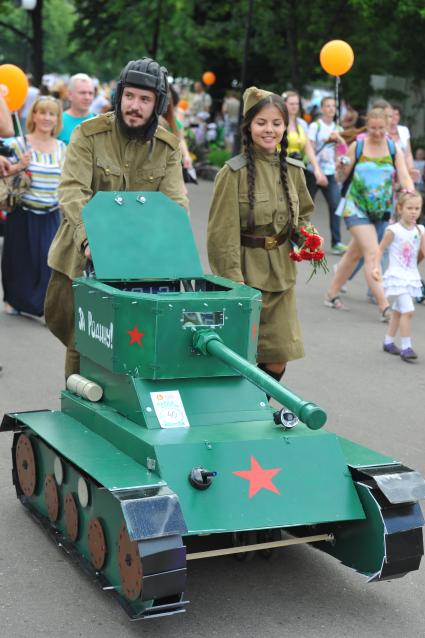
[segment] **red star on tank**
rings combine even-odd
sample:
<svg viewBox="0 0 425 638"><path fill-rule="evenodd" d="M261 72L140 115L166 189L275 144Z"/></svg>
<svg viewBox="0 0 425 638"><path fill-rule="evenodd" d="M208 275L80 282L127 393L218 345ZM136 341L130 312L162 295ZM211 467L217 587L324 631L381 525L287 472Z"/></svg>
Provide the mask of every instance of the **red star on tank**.
<svg viewBox="0 0 425 638"><path fill-rule="evenodd" d="M134 326L134 328L133 329L128 331L129 336L130 335L131 339L129 345L131 345L137 342L139 346L142 347L141 338L146 335L143 334L145 333L139 332L138 326Z"/></svg>
<svg viewBox="0 0 425 638"><path fill-rule="evenodd" d="M235 471L233 474L250 481L249 490L249 498L251 498L262 489L265 489L280 495L278 488L273 483L271 479L279 472L280 472L282 468L267 469L263 469L253 455L251 458L251 469L243 471Z"/></svg>

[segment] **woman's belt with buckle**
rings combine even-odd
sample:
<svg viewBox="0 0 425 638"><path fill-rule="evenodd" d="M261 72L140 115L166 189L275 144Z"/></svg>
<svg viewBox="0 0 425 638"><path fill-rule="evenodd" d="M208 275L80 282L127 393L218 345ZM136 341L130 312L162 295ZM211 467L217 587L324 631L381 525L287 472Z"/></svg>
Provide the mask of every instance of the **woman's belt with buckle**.
<svg viewBox="0 0 425 638"><path fill-rule="evenodd" d="M263 248L267 250L272 250L276 248L283 243L288 240L291 234L291 230L287 230L284 232L282 232L276 235L266 237L264 236L257 236L246 234L241 234L241 245L247 247L257 248L258 247Z"/></svg>

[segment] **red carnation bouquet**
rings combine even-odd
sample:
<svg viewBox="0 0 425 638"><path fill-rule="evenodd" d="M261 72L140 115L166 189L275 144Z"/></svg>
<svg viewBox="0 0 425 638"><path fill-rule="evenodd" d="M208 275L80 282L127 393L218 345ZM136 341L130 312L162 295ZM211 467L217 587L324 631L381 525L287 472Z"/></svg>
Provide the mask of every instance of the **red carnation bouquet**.
<svg viewBox="0 0 425 638"><path fill-rule="evenodd" d="M310 261L312 265L312 271L307 283L309 282L318 269L322 269L325 273L329 272L325 252L321 249L322 239L317 233L313 227L301 227L298 236L298 247L294 244L289 256L293 261L301 262L302 261Z"/></svg>

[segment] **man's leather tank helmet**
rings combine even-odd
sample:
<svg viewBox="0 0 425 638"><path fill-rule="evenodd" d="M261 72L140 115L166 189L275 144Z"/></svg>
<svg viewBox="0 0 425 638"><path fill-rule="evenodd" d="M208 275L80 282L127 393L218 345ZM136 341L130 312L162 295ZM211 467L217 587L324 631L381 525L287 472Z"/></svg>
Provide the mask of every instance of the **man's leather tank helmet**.
<svg viewBox="0 0 425 638"><path fill-rule="evenodd" d="M158 120L159 116L166 112L168 104L168 72L166 68L160 65L153 59L144 57L138 60L128 62L128 63L121 72L117 86L115 112L119 120L122 121L121 105L121 101L124 88L128 86L143 89L152 90L156 95L156 100L154 112L145 130L144 139L152 139L158 125Z"/></svg>

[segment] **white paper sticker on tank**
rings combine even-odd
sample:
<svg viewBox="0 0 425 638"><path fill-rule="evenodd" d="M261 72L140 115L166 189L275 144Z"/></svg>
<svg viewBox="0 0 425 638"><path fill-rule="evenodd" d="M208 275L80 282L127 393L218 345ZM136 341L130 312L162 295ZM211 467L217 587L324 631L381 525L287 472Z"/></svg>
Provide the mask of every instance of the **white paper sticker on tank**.
<svg viewBox="0 0 425 638"><path fill-rule="evenodd" d="M182 401L179 391L166 391L162 392L151 392L150 394L153 405L161 428L169 428L190 427L189 423Z"/></svg>

